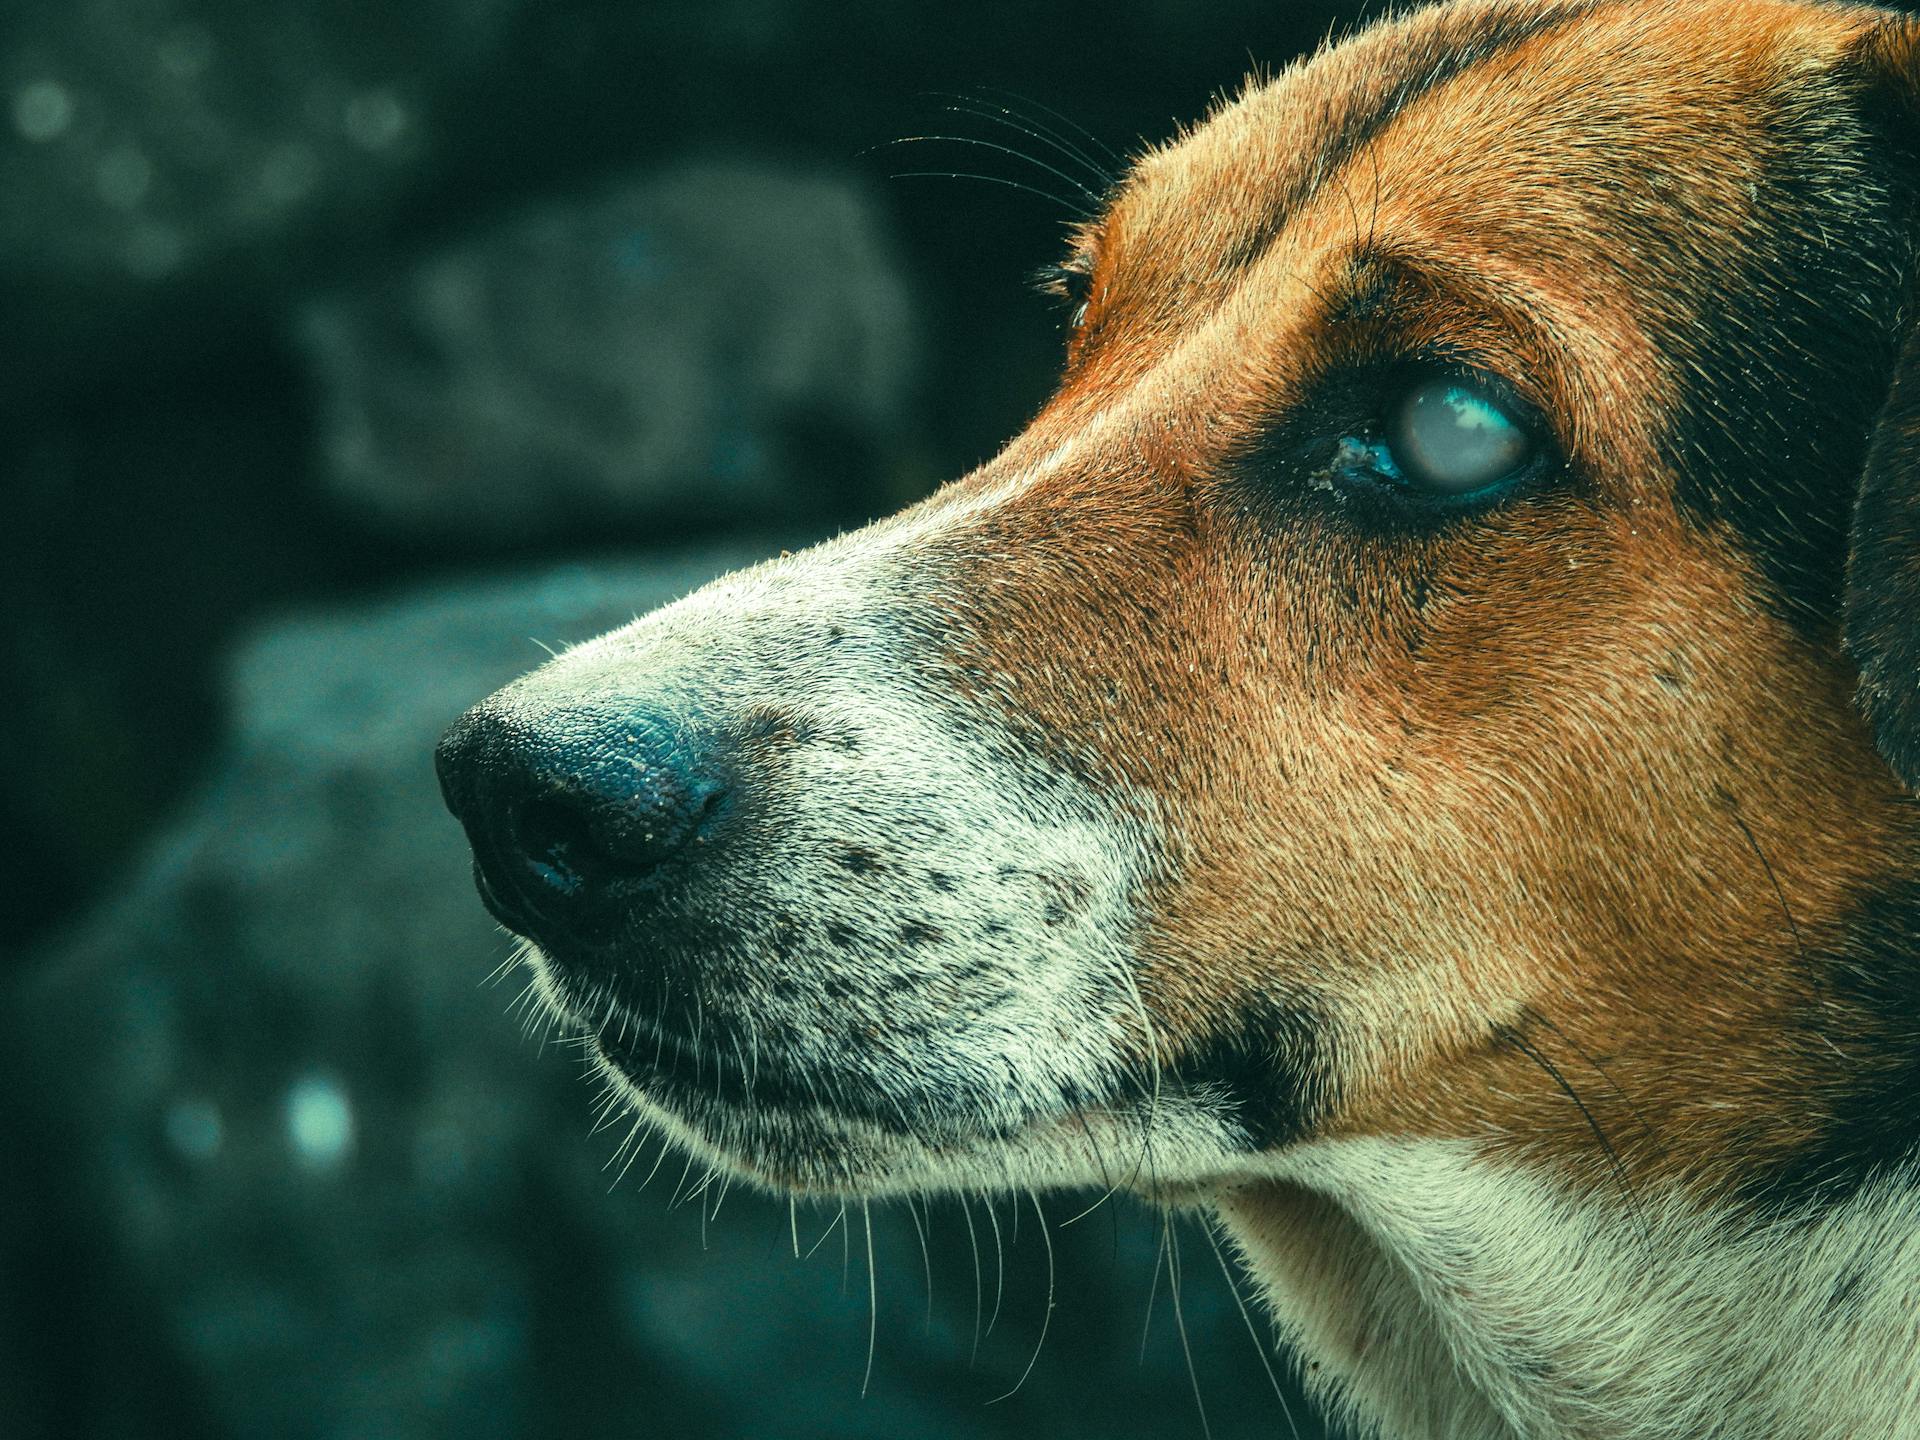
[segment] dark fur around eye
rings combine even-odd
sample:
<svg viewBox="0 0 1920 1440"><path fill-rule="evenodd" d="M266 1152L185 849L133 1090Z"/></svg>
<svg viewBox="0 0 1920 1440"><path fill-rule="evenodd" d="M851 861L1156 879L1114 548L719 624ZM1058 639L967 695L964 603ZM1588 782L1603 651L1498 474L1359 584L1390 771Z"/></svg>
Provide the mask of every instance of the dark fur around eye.
<svg viewBox="0 0 1920 1440"><path fill-rule="evenodd" d="M1457 358L1421 355L1358 367L1327 376L1306 402L1275 420L1270 429L1229 464L1230 482L1250 508L1279 524L1313 515L1370 533L1427 533L1565 482L1570 469L1549 421L1503 379ZM1374 465L1375 454L1390 457L1395 409L1420 386L1458 380L1497 397L1530 438L1533 451L1510 474L1484 486L1455 495L1409 483L1393 466Z"/></svg>

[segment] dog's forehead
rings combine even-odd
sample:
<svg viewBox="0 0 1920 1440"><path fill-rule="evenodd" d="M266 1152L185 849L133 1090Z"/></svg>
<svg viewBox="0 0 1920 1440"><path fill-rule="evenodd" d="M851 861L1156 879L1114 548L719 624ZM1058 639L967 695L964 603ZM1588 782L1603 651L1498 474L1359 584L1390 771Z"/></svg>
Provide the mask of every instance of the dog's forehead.
<svg viewBox="0 0 1920 1440"><path fill-rule="evenodd" d="M1441 224L1539 225L1528 204L1553 191L1567 203L1566 222L1618 223L1622 183L1666 173L1724 193L1753 177L1737 173L1776 104L1804 95L1806 77L1832 72L1843 49L1870 23L1871 12L1767 0L1711 4L1465 2L1433 6L1364 32L1248 89L1189 132L1142 157L1127 177L1097 234L1102 261L1133 291L1193 287L1232 278L1292 224L1317 214L1346 228L1348 241L1423 210ZM1737 211L1694 205L1672 193L1634 196L1635 206L1673 204L1697 223L1737 222Z"/></svg>

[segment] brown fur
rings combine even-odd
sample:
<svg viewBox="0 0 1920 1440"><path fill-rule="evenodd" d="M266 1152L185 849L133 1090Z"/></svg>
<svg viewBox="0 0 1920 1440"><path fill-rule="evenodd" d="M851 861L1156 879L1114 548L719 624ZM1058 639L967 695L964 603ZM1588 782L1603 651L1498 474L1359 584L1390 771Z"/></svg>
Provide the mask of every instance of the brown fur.
<svg viewBox="0 0 1920 1440"><path fill-rule="evenodd" d="M1802 75L1827 73L1870 21L1858 13L1754 2L1714 7L1710 26L1691 8L1597 7L1430 92L1279 214L1268 197L1299 195L1316 150L1311 120L1384 83L1420 14L1250 95L1183 141L1143 159L1081 251L1093 295L1060 395L977 487L1066 442L1071 459L1021 501L960 534L942 561L966 601L950 679L962 691L980 674L1047 751L1155 796L1178 821L1177 847L1155 887L1142 990L1176 1052L1232 1026L1261 995L1309 996L1341 1022L1322 1083L1321 1132L1491 1136L1594 1167L1599 1122L1636 1179L1670 1172L1702 1186L1794 1151L1822 1128L1820 1098L1862 1063L1799 957L1840 942L1858 896L1915 870L1914 812L1851 703L1852 675L1836 644L1809 644L1770 603L1737 544L1681 513L1654 439L1688 367L1689 297L1713 285L1721 255L1749 244L1759 112ZM1217 480L1239 451L1329 368L1425 346L1473 354L1556 418L1583 495L1549 497L1448 534L1374 546L1315 527L1267 526ZM1614 179L1590 155L1632 152L1660 231L1689 238L1692 253L1622 246ZM1584 1113L1514 1036L1553 1059L1596 1114ZM1674 105L1672 77L1712 104Z"/></svg>

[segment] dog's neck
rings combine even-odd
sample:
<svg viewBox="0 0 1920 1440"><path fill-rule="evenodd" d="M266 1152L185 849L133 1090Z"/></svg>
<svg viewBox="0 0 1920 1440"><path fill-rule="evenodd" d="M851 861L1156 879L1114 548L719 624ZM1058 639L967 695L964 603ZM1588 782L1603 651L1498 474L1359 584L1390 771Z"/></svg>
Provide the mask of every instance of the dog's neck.
<svg viewBox="0 0 1920 1440"><path fill-rule="evenodd" d="M1845 832L1793 856L1781 838L1756 835L1750 853L1785 855L1785 863L1711 869L1745 879L1726 895L1776 924L1741 965L1694 963L1712 1004L1558 1004L1497 1031L1497 1042L1453 1059L1445 1095L1469 1099L1372 1112L1355 1103L1343 1129L1269 1155L1261 1180L1219 1194L1215 1203L1317 1392L1367 1434L1395 1440L1850 1440L1920 1434L1920 1128L1912 1106L1920 1069L1913 1019L1920 1010L1920 835L1906 796L1836 806L1809 792L1787 809L1844 818ZM1700 935L1728 934L1719 917L1703 914Z"/></svg>
<svg viewBox="0 0 1920 1440"><path fill-rule="evenodd" d="M1682 1437L1835 1439L1920 1434L1913 1393L1920 1376L1920 1233L1912 1224L1916 1180L1911 1173L1884 1175L1832 1208L1762 1222L1732 1208L1716 1211L1679 1195L1646 1195L1629 1211L1614 1194L1586 1193L1457 1141L1342 1140L1310 1146L1285 1163L1285 1176L1223 1193L1216 1206L1304 1365L1308 1387L1365 1433L1403 1440L1663 1440Z"/></svg>

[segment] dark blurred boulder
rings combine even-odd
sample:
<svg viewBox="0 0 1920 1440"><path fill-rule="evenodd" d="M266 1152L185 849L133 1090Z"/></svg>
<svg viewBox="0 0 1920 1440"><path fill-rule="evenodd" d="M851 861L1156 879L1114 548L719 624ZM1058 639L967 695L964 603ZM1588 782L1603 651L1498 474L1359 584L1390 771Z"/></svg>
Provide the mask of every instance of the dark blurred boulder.
<svg viewBox="0 0 1920 1440"><path fill-rule="evenodd" d="M543 1261L558 1255L551 1279L569 1286L604 1239L590 1150L564 1111L583 1099L561 1066L533 1067L498 993L477 984L505 942L470 906L461 847L442 823L428 757L433 729L508 675L542 658L529 639L574 640L696 585L719 566L710 559L595 576L563 571L530 585L474 586L340 621L293 620L265 632L239 656L232 685L233 737L213 783L154 847L141 874L38 975L31 1009L51 1021L41 1077L47 1102L77 1137L81 1194L103 1221L220 1419L238 1436L511 1435L529 1433L544 1329L591 1324L592 1310L560 1318Z"/></svg>
<svg viewBox="0 0 1920 1440"><path fill-rule="evenodd" d="M148 0L14 0L4 23L0 86L7 107L0 133L0 264L13 272L88 281L161 280L311 220L314 211L364 205L386 194L441 142L435 105L494 45L524 0L426 0L375 8L355 0L237 0L184 7Z"/></svg>
<svg viewBox="0 0 1920 1440"><path fill-rule="evenodd" d="M310 307L299 330L323 388L327 472L338 493L387 528L497 540L612 521L688 524L835 512L874 496L882 458L898 452L915 351L906 287L881 212L859 187L835 176L707 162L610 188L589 199L549 204L435 255L401 275Z"/></svg>
<svg viewBox="0 0 1920 1440"><path fill-rule="evenodd" d="M389 227L399 198L446 163L459 100L489 72L526 0L414 0L374 7L357 0L213 0L185 7L160 0L13 0L0 19L0 270L13 280L0 296L0 320L12 342L0 356L0 383L29 395L88 376L197 366L276 291L298 283L352 237L371 241Z"/></svg>
<svg viewBox="0 0 1920 1440"><path fill-rule="evenodd" d="M793 1261L786 1207L751 1194L685 1196L681 1157L668 1155L644 1196L633 1190L655 1159L650 1148L620 1186L602 1166L624 1128L589 1139L592 1093L565 1043L539 1045L506 1010L522 979L481 983L511 951L474 899L463 838L440 804L428 757L438 731L472 701L541 658L535 644L577 641L690 589L736 557L707 556L444 589L357 613L279 622L244 649L233 671L233 732L213 781L155 845L134 883L31 971L9 1034L9 1135L33 1132L44 1232L65 1248L34 1266L44 1290L15 1300L53 1322L72 1392L41 1404L61 1436L134 1440L180 1433L187 1414L248 1440L515 1436L838 1437L1174 1436L1199 1432L1162 1282L1153 1350L1136 1361L1158 1232L1142 1212L1112 1208L1053 1235L1054 1284L1031 1205L999 1204L1004 1265L984 1209L935 1208L923 1267L916 1216L876 1210L878 1343L868 1397L860 1395L868 1341L865 1216L800 1213L811 1262ZM1217 1436L1273 1434L1283 1422L1201 1236L1188 1229L1184 1306ZM985 1406L1020 1377L1053 1304L1046 1347L1018 1398ZM977 1300L1000 1320L976 1349ZM1056 1219L1082 1205L1049 1200Z"/></svg>

